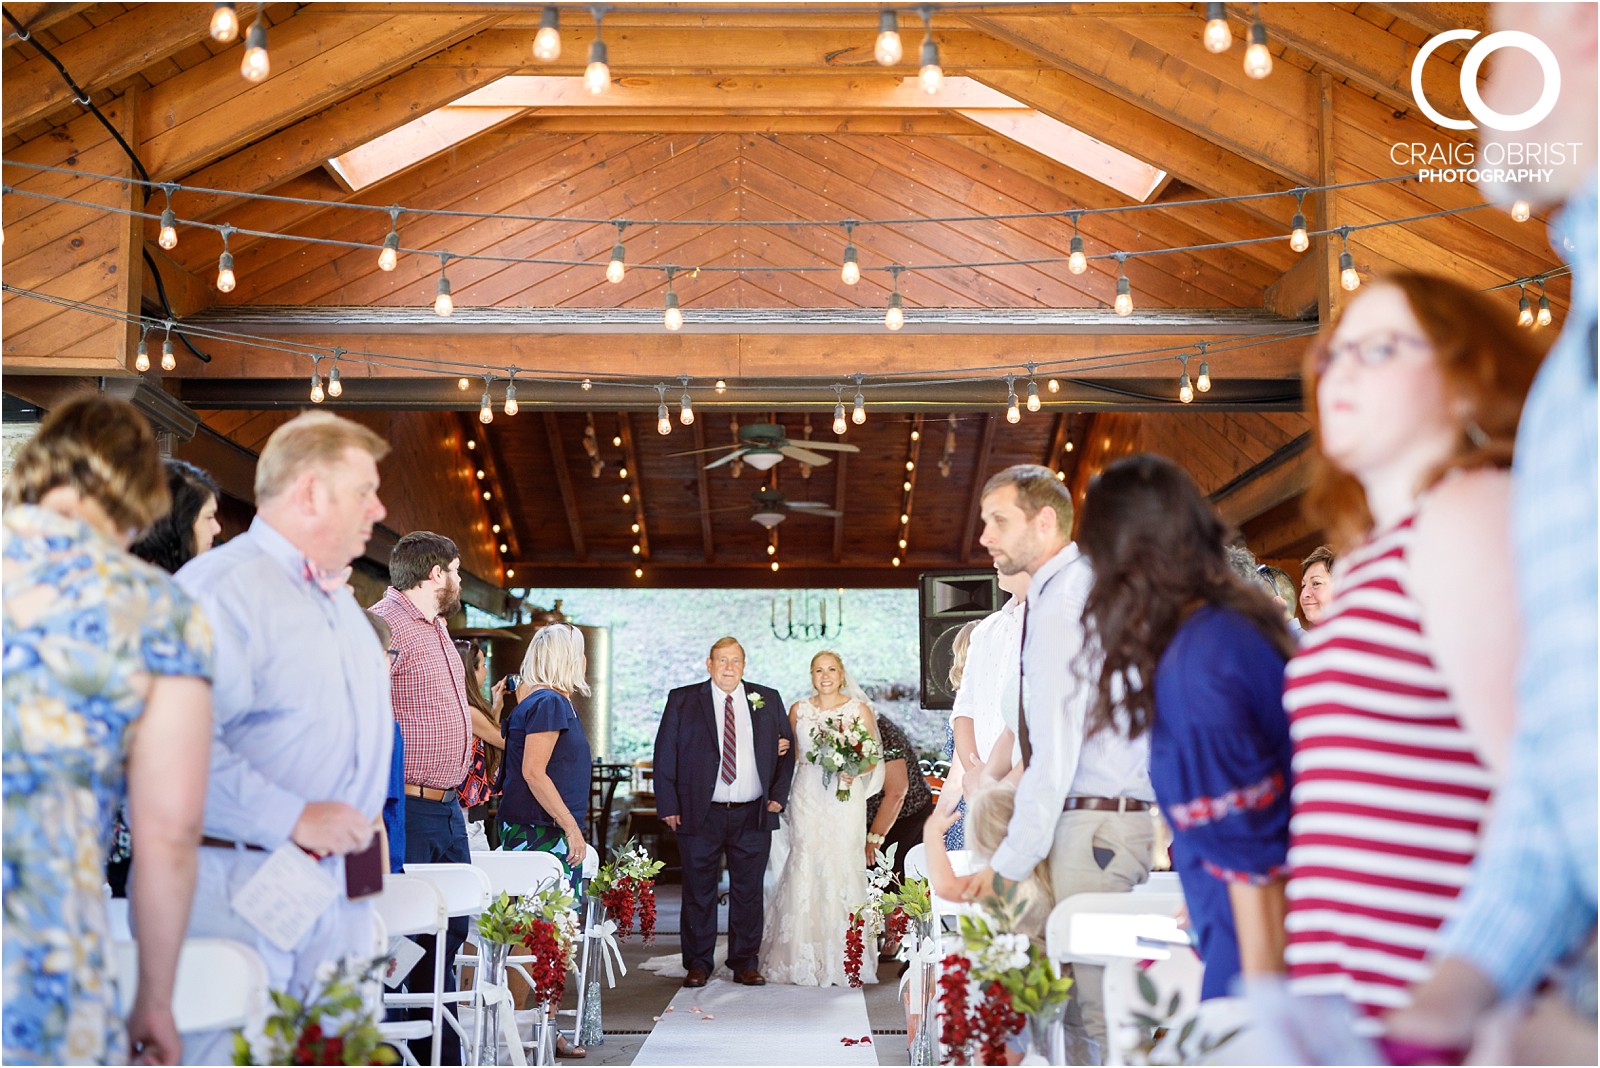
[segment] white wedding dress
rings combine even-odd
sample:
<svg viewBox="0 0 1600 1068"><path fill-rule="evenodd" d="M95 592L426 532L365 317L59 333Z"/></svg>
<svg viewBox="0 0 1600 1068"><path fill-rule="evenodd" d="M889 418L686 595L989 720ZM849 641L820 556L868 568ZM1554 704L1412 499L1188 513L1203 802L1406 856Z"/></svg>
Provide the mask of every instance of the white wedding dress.
<svg viewBox="0 0 1600 1068"><path fill-rule="evenodd" d="M866 900L866 800L882 783L881 771L870 772L853 782L849 799L841 802L835 795L837 781L825 784L821 767L806 760L812 727L826 716L852 710L860 717L866 708L855 698L839 708L824 712L802 699L796 713L797 759L788 808L783 815L788 837L787 856L776 850L773 857L775 891L767 893L760 970L768 982L806 986L846 985L845 942L850 913ZM867 945L863 952L862 981L876 982L876 947Z"/></svg>

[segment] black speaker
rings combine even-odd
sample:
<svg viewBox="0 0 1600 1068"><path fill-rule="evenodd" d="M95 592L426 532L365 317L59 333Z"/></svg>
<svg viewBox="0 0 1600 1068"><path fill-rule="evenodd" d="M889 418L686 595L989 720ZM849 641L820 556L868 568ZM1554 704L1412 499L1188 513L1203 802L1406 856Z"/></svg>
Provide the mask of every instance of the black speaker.
<svg viewBox="0 0 1600 1068"><path fill-rule="evenodd" d="M1000 592L996 572L989 568L981 570L925 572L919 575L919 602L922 708L947 711L953 707L955 688L950 685L949 674L953 661L953 643L961 628L994 612L1000 605Z"/></svg>

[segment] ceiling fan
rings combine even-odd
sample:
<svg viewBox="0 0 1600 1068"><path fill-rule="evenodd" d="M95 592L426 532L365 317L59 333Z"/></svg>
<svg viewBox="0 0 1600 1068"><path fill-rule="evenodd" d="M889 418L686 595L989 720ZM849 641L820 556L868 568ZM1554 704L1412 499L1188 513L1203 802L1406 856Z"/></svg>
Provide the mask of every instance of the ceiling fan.
<svg viewBox="0 0 1600 1068"><path fill-rule="evenodd" d="M770 531L786 519L789 511L804 515L826 517L837 517L843 514L821 502L801 501L788 501L778 490L763 488L753 493L751 498L757 508L750 518Z"/></svg>
<svg viewBox="0 0 1600 1068"><path fill-rule="evenodd" d="M831 459L822 452L859 452L859 447L844 443L805 441L802 446L791 442L780 425L768 423L759 423L739 427L740 446L706 465L707 470L738 460L759 471L769 470L786 457L808 464L818 466L830 463ZM677 454L682 455L720 451L725 445Z"/></svg>

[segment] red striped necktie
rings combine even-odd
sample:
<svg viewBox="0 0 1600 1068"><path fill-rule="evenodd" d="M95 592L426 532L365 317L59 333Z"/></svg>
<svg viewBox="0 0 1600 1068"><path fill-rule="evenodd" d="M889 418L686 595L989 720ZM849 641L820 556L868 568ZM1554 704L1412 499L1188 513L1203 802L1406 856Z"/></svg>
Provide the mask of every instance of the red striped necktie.
<svg viewBox="0 0 1600 1068"><path fill-rule="evenodd" d="M723 737L720 777L723 783L732 784L736 778L737 768L737 745L733 698L732 693L725 695Z"/></svg>

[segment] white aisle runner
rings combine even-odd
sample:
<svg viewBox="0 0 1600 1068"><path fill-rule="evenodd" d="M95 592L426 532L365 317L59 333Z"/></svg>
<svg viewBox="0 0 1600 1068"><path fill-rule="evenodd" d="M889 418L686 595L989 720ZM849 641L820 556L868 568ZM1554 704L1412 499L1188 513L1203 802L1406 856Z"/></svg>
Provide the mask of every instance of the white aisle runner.
<svg viewBox="0 0 1600 1068"><path fill-rule="evenodd" d="M636 1065L878 1065L874 1043L846 1044L843 1039L859 1040L872 1034L862 989L839 987L816 988L775 985L748 987L713 978L705 988L679 990L632 1062Z"/></svg>

